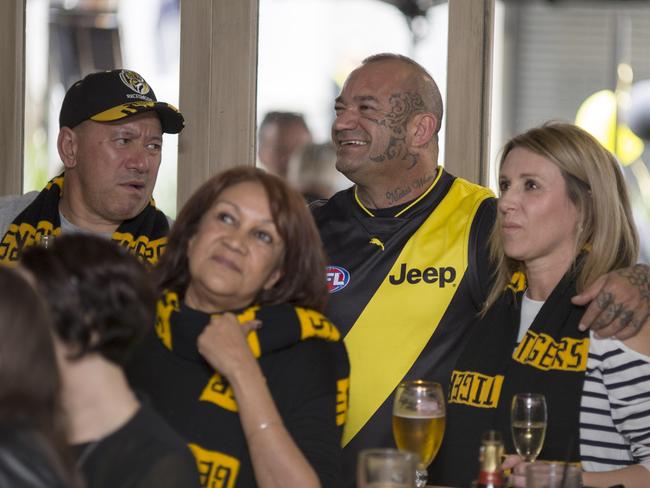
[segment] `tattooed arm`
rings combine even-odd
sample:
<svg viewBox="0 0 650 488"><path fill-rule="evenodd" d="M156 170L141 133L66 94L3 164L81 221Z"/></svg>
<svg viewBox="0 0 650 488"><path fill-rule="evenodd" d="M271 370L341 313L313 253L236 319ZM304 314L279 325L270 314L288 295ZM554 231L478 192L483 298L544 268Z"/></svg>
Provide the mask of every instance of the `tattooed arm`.
<svg viewBox="0 0 650 488"><path fill-rule="evenodd" d="M571 300L577 305L589 305L580 323L581 331L590 328L602 337L609 337L615 335L618 339L623 340L636 335L641 328L650 322L650 265L638 264L631 267L613 271L601 277L582 293Z"/></svg>

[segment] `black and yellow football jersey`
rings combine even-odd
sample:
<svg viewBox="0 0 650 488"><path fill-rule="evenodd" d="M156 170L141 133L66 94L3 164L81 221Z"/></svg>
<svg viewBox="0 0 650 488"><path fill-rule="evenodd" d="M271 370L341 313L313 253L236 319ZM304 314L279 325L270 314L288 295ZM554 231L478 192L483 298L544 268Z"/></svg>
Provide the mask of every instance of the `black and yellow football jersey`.
<svg viewBox="0 0 650 488"><path fill-rule="evenodd" d="M450 373L489 288L490 271L488 260L487 240L495 218L495 200L489 190L451 175L440 168L434 182L426 192L412 202L397 207L375 210L365 208L356 196L354 187L338 193L324 204L311 204L328 259L327 281L331 293L327 314L344 335L351 363L350 406L343 438L346 486L353 486L357 452L363 448L394 446L391 424L393 390L402 379L426 379L440 382L446 391Z"/></svg>

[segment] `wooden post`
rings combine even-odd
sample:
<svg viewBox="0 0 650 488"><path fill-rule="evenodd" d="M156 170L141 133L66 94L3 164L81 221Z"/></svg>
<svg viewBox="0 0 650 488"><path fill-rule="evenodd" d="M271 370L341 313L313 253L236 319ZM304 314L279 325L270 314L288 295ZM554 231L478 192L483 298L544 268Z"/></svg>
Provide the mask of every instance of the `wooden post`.
<svg viewBox="0 0 650 488"><path fill-rule="evenodd" d="M445 167L453 174L484 185L488 185L490 121L490 105L494 17L494 0L449 0L447 100L446 106L447 116L445 147Z"/></svg>
<svg viewBox="0 0 650 488"><path fill-rule="evenodd" d="M179 209L197 187L218 171L237 165L255 165L256 101L258 6L257 0L182 0L181 5L181 45L179 106L186 119L186 127L179 138L178 183L177 201Z"/></svg>
<svg viewBox="0 0 650 488"><path fill-rule="evenodd" d="M0 120L2 120L2 130L0 130L0 195L22 194L23 173L24 103L24 83L25 61L24 53L25 35L25 0L5 0L0 3L0 15L2 27L0 31L0 85L3 89L0 93Z"/></svg>

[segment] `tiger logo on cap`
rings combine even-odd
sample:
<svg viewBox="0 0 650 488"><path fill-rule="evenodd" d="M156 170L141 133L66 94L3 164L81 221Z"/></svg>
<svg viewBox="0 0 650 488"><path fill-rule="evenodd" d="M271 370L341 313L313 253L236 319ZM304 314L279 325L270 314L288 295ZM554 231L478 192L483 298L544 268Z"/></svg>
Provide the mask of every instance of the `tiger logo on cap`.
<svg viewBox="0 0 650 488"><path fill-rule="evenodd" d="M122 82L133 91L142 95L146 95L150 90L150 88L146 81L137 73L129 70L122 70L119 75Z"/></svg>

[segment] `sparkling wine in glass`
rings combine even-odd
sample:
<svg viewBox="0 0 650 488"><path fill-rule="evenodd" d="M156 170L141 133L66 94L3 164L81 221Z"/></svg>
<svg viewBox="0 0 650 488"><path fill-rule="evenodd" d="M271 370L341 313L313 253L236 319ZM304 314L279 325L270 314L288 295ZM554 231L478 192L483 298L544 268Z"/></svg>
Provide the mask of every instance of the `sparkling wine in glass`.
<svg viewBox="0 0 650 488"><path fill-rule="evenodd" d="M437 454L443 438L445 426L445 403L443 391L439 383L421 380L414 381L405 381L399 384L395 393L392 422L394 438L397 446L400 450L414 453L417 457L416 484L418 488L425 487L427 480L427 468Z"/></svg>
<svg viewBox="0 0 650 488"><path fill-rule="evenodd" d="M544 441L547 423L547 410L545 398L542 394L530 393L520 393L513 396L511 410L511 427L514 446L520 456L527 462L534 462L542 448Z"/></svg>

